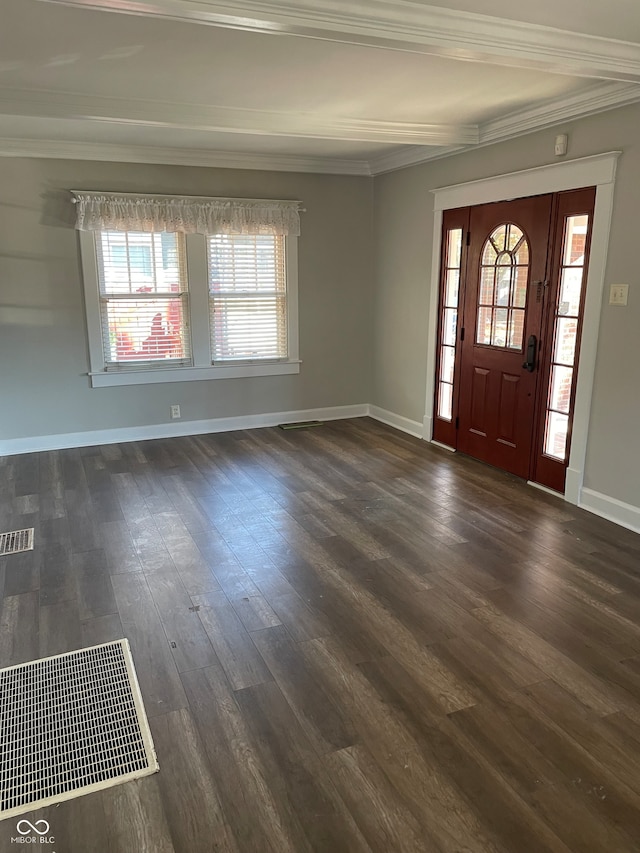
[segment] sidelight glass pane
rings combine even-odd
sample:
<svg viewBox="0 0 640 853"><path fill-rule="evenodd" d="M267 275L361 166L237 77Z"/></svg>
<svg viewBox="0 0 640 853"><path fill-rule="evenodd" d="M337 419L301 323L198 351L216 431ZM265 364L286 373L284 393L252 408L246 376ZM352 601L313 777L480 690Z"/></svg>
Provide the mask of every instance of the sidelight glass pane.
<svg viewBox="0 0 640 853"><path fill-rule="evenodd" d="M548 411L545 435L544 453L561 461L565 460L566 453L568 420L568 415L559 413L554 411Z"/></svg>
<svg viewBox="0 0 640 853"><path fill-rule="evenodd" d="M584 259L585 247L589 216L585 215L575 216L566 217L565 222L565 240L563 262L563 266L576 265L584 265Z"/></svg>
<svg viewBox="0 0 640 853"><path fill-rule="evenodd" d="M453 383L455 360L455 347L443 346L441 352L440 379L445 382Z"/></svg>
<svg viewBox="0 0 640 853"><path fill-rule="evenodd" d="M575 356L575 351L577 336L577 326L578 322L576 318L568 318L558 317L556 325L556 340L555 340L553 361L557 363L568 365L573 365Z"/></svg>
<svg viewBox="0 0 640 853"><path fill-rule="evenodd" d="M436 414L439 419L451 422L453 417L453 384L455 365L459 295L463 245L463 228L446 229L446 260L442 288L441 331L439 347L440 362L436 396Z"/></svg>
<svg viewBox="0 0 640 853"><path fill-rule="evenodd" d="M568 414L570 407L570 401L572 385L573 369L570 367L556 365L552 367L551 390L549 407L563 413Z"/></svg>
<svg viewBox="0 0 640 853"><path fill-rule="evenodd" d="M447 345L454 346L456 342L457 322L457 309L446 308L444 311L444 325L442 339L443 344Z"/></svg>
<svg viewBox="0 0 640 853"><path fill-rule="evenodd" d="M543 453L561 462L566 462L571 399L577 343L578 320L584 276L585 251L589 220L587 214L564 217L564 237L558 299L555 314L554 339L549 392L547 407Z"/></svg>
<svg viewBox="0 0 640 853"><path fill-rule="evenodd" d="M448 230L447 247L447 268L460 268L461 263L462 241L462 229L459 228Z"/></svg>
<svg viewBox="0 0 640 853"><path fill-rule="evenodd" d="M563 315L578 315L584 274L584 267L567 267L562 270L560 293L558 305L558 314Z"/></svg>
<svg viewBox="0 0 640 853"><path fill-rule="evenodd" d="M507 335L508 313L507 309L499 308L495 309L493 330L492 337L492 345L496 346L505 347L507 342Z"/></svg>
<svg viewBox="0 0 640 853"><path fill-rule="evenodd" d="M458 296L460 276L460 271L456 269L449 269L446 273L445 302L445 307L457 308L458 304Z"/></svg>
<svg viewBox="0 0 640 853"><path fill-rule="evenodd" d="M476 343L490 345L491 343L491 333L493 309L489 307L480 307L478 311L478 316L476 334Z"/></svg>
<svg viewBox="0 0 640 853"><path fill-rule="evenodd" d="M439 382L438 403L438 417L446 420L451 421L452 417L452 407L453 387L450 383Z"/></svg>

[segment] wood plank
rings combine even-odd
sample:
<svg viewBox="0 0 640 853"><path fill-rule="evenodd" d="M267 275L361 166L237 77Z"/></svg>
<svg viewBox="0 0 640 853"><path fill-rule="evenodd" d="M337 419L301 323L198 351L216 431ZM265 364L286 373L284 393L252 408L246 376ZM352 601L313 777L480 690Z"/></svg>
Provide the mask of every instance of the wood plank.
<svg viewBox="0 0 640 853"><path fill-rule="evenodd" d="M81 634L83 647L98 645L121 639L126 636L118 613L97 617L81 622Z"/></svg>
<svg viewBox="0 0 640 853"><path fill-rule="evenodd" d="M111 579L124 634L130 641L136 669L148 716L155 716L185 707L187 702L173 657L150 592L143 577L139 573L114 575Z"/></svg>
<svg viewBox="0 0 640 853"><path fill-rule="evenodd" d="M46 657L65 653L82 647L81 628L78 605L74 599L40 607L39 657Z"/></svg>
<svg viewBox="0 0 640 853"><path fill-rule="evenodd" d="M435 853L442 849L428 836L394 789L386 776L365 747L358 745L335 751L324 759L333 781L352 814L359 828L372 850L387 850L396 853L424 853L425 849Z"/></svg>
<svg viewBox="0 0 640 853"><path fill-rule="evenodd" d="M311 849L297 815L273 788L268 767L263 763L257 747L220 665L183 673L182 678L189 700L190 708L206 751L210 766L216 770L222 803L240 850L276 853L311 853Z"/></svg>
<svg viewBox="0 0 640 853"><path fill-rule="evenodd" d="M181 847L175 848L173 844L159 789L157 774L120 785L103 792L102 797L107 827L106 838L108 851L115 853L122 851L154 851L154 853L181 853Z"/></svg>
<svg viewBox="0 0 640 853"><path fill-rule="evenodd" d="M76 575L73 568L70 548L64 544L43 549L42 562L40 570L40 605L49 605L77 599Z"/></svg>
<svg viewBox="0 0 640 853"><path fill-rule="evenodd" d="M189 711L184 709L153 718L151 723L152 733L162 772L157 777L165 813L176 850L187 850L193 853L210 853L212 848L221 853L240 853L224 813L214 771L207 762L203 746Z"/></svg>
<svg viewBox="0 0 640 853"><path fill-rule="evenodd" d="M337 853L363 853L370 849L323 768L315 759L311 748L285 698L274 682L243 689L236 694L244 718L253 733L260 756L270 775L272 790L296 812L312 850L331 850Z"/></svg>
<svg viewBox="0 0 640 853"><path fill-rule="evenodd" d="M4 597L0 614L0 668L11 666L36 659L39 655L39 597L37 592L27 592L19 595Z"/></svg>
<svg viewBox="0 0 640 853"><path fill-rule="evenodd" d="M80 616L83 620L114 613L118 610L115 600L104 553L101 549L73 554L72 563L76 579L76 587Z"/></svg>
<svg viewBox="0 0 640 853"><path fill-rule="evenodd" d="M232 606L222 592L210 592L192 597L194 604L199 607L198 615L214 649L234 690L239 689L271 680L272 676Z"/></svg>
<svg viewBox="0 0 640 853"><path fill-rule="evenodd" d="M281 626L254 632L252 638L304 731L316 750L321 754L345 748L356 742L356 733L340 709L323 690L318 681L317 675L295 645L286 628Z"/></svg>
<svg viewBox="0 0 640 853"><path fill-rule="evenodd" d="M100 541L105 554L106 565L111 574L141 571L140 555L136 549L127 523L123 520L113 520L100 523Z"/></svg>
<svg viewBox="0 0 640 853"><path fill-rule="evenodd" d="M169 558L163 567L145 573L146 581L157 609L178 670L182 671L209 666L217 661L215 653L196 611L175 567Z"/></svg>
<svg viewBox="0 0 640 853"><path fill-rule="evenodd" d="M47 452L0 460L0 530L34 525L37 545L29 554L0 558L0 667L128 636L162 767L160 775L32 813L50 821L58 849L73 853L157 850L166 853L219 849L242 853L390 853L557 853L633 851L640 836L640 575L640 537L462 456L448 454L368 418L328 423L317 432L262 430ZM0 822L0 849L11 844L9 821Z"/></svg>
<svg viewBox="0 0 640 853"><path fill-rule="evenodd" d="M310 657L321 674L323 687L335 697L356 727L362 742L385 771L387 777L422 828L427 840L433 840L435 848L449 851L458 850L463 843L473 853L506 851L487 834L474 810L438 766L422 754L421 746L412 736L392 708L376 692L356 665L351 663L334 640L311 640L299 646L306 657ZM378 664L368 663L360 666L370 667Z"/></svg>

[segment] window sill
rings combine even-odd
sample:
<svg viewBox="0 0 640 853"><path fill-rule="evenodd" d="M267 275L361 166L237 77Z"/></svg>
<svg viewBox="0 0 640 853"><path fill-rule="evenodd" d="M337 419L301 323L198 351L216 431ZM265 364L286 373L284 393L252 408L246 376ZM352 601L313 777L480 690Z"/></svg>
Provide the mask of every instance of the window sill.
<svg viewBox="0 0 640 853"><path fill-rule="evenodd" d="M296 374L300 372L300 360L286 362L270 363L237 364L222 366L190 367L178 367L167 369L127 370L93 373L88 373L92 388L103 387L211 380L216 379L229 379Z"/></svg>

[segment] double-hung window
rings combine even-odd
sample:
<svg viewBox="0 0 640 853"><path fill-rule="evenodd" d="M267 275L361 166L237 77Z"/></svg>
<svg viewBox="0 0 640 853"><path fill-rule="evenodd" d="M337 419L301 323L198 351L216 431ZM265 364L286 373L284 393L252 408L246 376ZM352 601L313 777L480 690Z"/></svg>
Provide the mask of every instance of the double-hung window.
<svg viewBox="0 0 640 853"><path fill-rule="evenodd" d="M253 360L286 359L288 354L287 281L285 265L285 237L273 235L232 235L220 234L208 237L209 306L212 350L214 363L248 359Z"/></svg>
<svg viewBox="0 0 640 853"><path fill-rule="evenodd" d="M99 288L100 322L105 369L167 367L191 364L191 343L187 276L184 235L177 233L158 233L102 231L95 233L95 247Z"/></svg>
<svg viewBox="0 0 640 853"><path fill-rule="evenodd" d="M297 321L297 236L299 232L298 203L251 200L124 196L76 192L89 341L91 383L94 387L215 378L234 378L299 372Z"/></svg>

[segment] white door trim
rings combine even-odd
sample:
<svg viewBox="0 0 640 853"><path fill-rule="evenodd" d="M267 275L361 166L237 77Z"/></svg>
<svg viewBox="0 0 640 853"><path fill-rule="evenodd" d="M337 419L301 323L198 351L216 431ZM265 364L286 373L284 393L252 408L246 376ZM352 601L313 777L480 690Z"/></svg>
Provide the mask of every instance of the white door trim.
<svg viewBox="0 0 640 853"><path fill-rule="evenodd" d="M432 441L437 337L439 282L443 210L592 186L597 188L593 224L591 251L587 281L580 355L574 411L574 420L570 456L564 496L568 502L579 504L584 474L597 346L613 200L616 166L621 152L616 151L488 178L433 190L434 196L434 226L432 259L425 415L423 423L423 439Z"/></svg>

